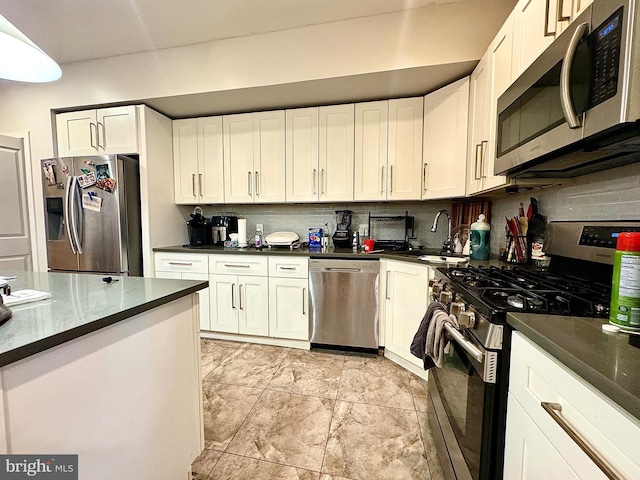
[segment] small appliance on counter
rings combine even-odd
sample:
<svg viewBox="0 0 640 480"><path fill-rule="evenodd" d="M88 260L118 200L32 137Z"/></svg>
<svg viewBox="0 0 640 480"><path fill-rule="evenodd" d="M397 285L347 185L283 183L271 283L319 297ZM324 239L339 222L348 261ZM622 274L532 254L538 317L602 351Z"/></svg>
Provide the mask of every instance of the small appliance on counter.
<svg viewBox="0 0 640 480"><path fill-rule="evenodd" d="M351 248L352 242L350 227L352 219L352 210L336 210L337 218L337 223L336 230L332 237L334 248Z"/></svg>
<svg viewBox="0 0 640 480"><path fill-rule="evenodd" d="M189 240L189 246L202 246L207 244L208 236L207 231L210 227L210 224L206 217L202 215L202 211L201 207L195 207L194 212L190 214L191 219L187 221Z"/></svg>
<svg viewBox="0 0 640 480"><path fill-rule="evenodd" d="M269 248L276 247L287 247L291 250L299 246L300 239L297 233L291 232L280 231L278 232L274 232L266 236L264 240L267 244Z"/></svg>
<svg viewBox="0 0 640 480"><path fill-rule="evenodd" d="M238 220L237 216L221 215L215 215L211 217L210 228L211 244L218 246L224 246L224 242L230 239L229 235L232 233L238 233Z"/></svg>

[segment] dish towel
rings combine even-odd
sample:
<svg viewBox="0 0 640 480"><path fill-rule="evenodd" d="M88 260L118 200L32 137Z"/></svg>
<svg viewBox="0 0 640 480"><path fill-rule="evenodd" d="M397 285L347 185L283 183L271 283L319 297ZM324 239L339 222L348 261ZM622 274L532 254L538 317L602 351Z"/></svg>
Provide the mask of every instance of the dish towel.
<svg viewBox="0 0 640 480"><path fill-rule="evenodd" d="M427 370L436 366L441 367L443 363L444 348L447 342L445 336L444 321L450 322L457 326L455 318L448 315L447 311L443 304L434 300L429 305L410 346L410 352L415 356L423 360L424 369Z"/></svg>

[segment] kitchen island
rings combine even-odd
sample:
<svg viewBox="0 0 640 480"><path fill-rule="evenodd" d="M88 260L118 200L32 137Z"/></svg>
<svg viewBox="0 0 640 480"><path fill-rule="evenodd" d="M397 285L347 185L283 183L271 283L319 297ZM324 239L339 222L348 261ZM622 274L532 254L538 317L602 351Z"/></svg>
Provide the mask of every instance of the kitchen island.
<svg viewBox="0 0 640 480"><path fill-rule="evenodd" d="M13 306L13 317L1 327L0 354L0 372L3 407L0 411L0 451L12 454L78 454L79 478L104 479L122 478L155 479L186 478L192 462L203 448L202 410L199 363L199 328L197 291L207 287L207 282L126 277L105 284L99 275L21 272L10 283L12 290L31 289L52 293L50 299Z"/></svg>

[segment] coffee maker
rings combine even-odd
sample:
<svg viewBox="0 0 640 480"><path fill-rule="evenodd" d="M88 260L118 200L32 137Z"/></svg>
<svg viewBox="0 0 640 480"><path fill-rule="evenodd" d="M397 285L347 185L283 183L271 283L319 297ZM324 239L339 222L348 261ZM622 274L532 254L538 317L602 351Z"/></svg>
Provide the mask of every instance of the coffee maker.
<svg viewBox="0 0 640 480"><path fill-rule="evenodd" d="M350 228L352 217L352 210L336 210L337 222L336 230L332 237L334 248L351 248L351 235Z"/></svg>
<svg viewBox="0 0 640 480"><path fill-rule="evenodd" d="M210 224L205 216L202 215L202 209L199 207L195 207L194 212L190 214L191 219L187 223L188 227L189 243L190 246L202 246L207 244L208 237L207 232L209 228Z"/></svg>
<svg viewBox="0 0 640 480"><path fill-rule="evenodd" d="M223 246L225 240L230 240L229 234L238 232L238 216L220 215L214 215L211 219L211 225L209 230L211 238L210 243L217 246Z"/></svg>

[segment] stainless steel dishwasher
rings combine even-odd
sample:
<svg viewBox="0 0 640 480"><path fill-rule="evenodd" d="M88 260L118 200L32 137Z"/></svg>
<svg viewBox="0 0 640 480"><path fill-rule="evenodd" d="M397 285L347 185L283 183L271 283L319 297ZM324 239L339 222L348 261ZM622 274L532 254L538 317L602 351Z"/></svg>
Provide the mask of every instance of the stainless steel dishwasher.
<svg viewBox="0 0 640 480"><path fill-rule="evenodd" d="M328 345L369 349L378 349L378 310L379 260L341 259L318 259L310 258L309 263L310 318L311 345Z"/></svg>

